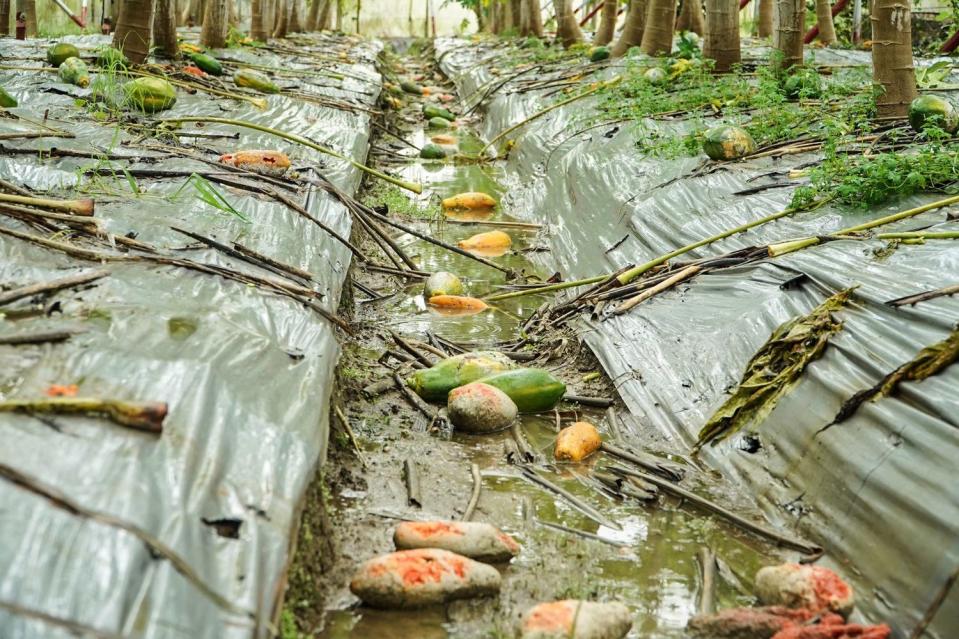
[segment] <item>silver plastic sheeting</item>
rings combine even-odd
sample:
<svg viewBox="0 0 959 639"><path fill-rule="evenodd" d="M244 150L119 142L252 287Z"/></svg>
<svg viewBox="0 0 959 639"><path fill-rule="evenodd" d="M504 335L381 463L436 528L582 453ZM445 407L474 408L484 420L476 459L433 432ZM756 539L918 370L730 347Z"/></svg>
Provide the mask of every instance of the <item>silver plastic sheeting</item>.
<svg viewBox="0 0 959 639"><path fill-rule="evenodd" d="M959 317L959 299L941 298L912 307L892 308L885 301L959 282L959 247L949 240L901 247L887 255L882 241L832 241L792 254L702 276L652 299L625 315L580 324L584 338L615 382L629 409L650 432L632 431L633 444L665 439L664 452L688 454L702 426L736 387L749 360L783 321L807 313L832 293L856 285L854 301L838 313L844 328L764 421L751 427L763 446L757 453L747 453L739 435L703 450L700 457L752 492L771 521L825 546L825 560L855 585L861 618L891 624L895 637L908 637L959 562L959 486L954 477L959 448L959 365L918 383L902 383L894 396L863 405L853 417L820 433L845 401L950 333ZM587 277L646 261L684 245L786 208L793 190L780 188L741 197L734 192L764 183L759 176L813 161L814 155L747 161L696 178L690 175L705 158L651 159L636 150L633 129L621 123L602 126L577 135L588 100L552 112L515 133L508 174L517 176L509 203L513 215L549 224L550 260L569 279ZM741 248L810 235L821 235L935 199L924 195L866 212L829 207L783 219L694 251L681 259L718 255ZM480 94L492 85L488 65L477 65L476 52L460 41L440 41L437 54L446 73L467 93ZM510 94L506 87L488 100L485 135L488 139L555 100L536 93ZM946 639L959 635L959 589L953 588L924 636ZM959 222L943 223L954 209L931 212L884 228L889 231L919 229L936 222L942 230L959 230ZM817 52L817 61L869 63L861 52Z"/></svg>
<svg viewBox="0 0 959 639"><path fill-rule="evenodd" d="M0 481L0 635L5 639L75 637L37 614L69 620L111 636L189 639L264 636L283 587L290 537L304 490L325 450L328 433L328 405L338 346L332 324L297 302L221 278L167 266L84 262L7 236L0 236L0 281L9 288L105 267L111 274L88 290L59 292L55 310L38 318L0 321L0 335L56 327L84 331L64 344L23 347L0 346L0 391L4 398L42 397L50 384L78 384L80 396L168 402L170 411L161 437L139 433L101 419L0 414L0 475L10 480L10 469L42 487L38 493L12 481ZM72 149L124 155L132 160L48 159L41 154L0 154L0 177L38 190L73 188L84 168L115 168L119 177L89 184L107 230L176 251L173 255L275 278L272 274L200 246L169 228L174 225L227 243L235 239L261 253L312 272L326 309L336 310L350 258L348 250L294 211L248 192L217 187L249 223L204 204L188 186L174 199L186 179L139 180L135 196L121 170L128 167L208 171L210 166L194 160L154 160L155 153L128 145L132 135L93 122L73 102L90 92L58 82L54 74L3 71L0 83L21 102L15 113L65 129L76 138L4 141L7 148ZM178 104L156 117L203 114L245 119L306 136L362 162L368 148L370 125L367 113L335 109L283 96L269 96L269 109L178 89ZM353 166L261 133L240 129L240 140L204 139L200 144L214 153L259 148L286 150L296 168L316 167L344 190L354 192L362 176ZM338 90L330 78L277 78L281 86L373 104L381 87L373 64L378 46L364 43L353 47L351 64L333 65L351 74ZM288 193L324 223L348 237L351 223L346 209L322 191ZM308 68L307 61L232 50L227 55L290 68ZM0 41L1 56L39 55L49 43ZM96 515L91 519L54 503L56 495ZM101 37L66 38L82 47L103 44ZM0 225L36 233L4 216ZM22 121L3 120L3 131L25 127ZM204 131L234 132L235 128L211 124Z"/></svg>

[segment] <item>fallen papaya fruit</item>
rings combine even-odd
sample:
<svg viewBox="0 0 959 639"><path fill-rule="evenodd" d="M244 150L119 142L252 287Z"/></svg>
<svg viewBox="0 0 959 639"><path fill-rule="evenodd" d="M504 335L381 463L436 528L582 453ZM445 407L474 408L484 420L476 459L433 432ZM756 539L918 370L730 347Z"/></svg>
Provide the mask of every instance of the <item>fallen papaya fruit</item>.
<svg viewBox="0 0 959 639"><path fill-rule="evenodd" d="M281 151L263 150L242 150L235 153L222 155L219 159L219 163L228 164L246 170L252 171L263 175L278 176L286 172L290 168L291 163L287 155Z"/></svg>
<svg viewBox="0 0 959 639"><path fill-rule="evenodd" d="M511 237L505 232L496 230L477 234L457 243L459 247L469 251L483 255L494 257L502 255L508 250L511 245Z"/></svg>
<svg viewBox="0 0 959 639"><path fill-rule="evenodd" d="M468 313L479 313L489 308L488 304L477 298L467 296L451 295L437 295L429 298L427 302L429 305L440 309Z"/></svg>
<svg viewBox="0 0 959 639"><path fill-rule="evenodd" d="M485 193L479 192L467 192L458 194L442 200L442 207L445 209L489 209L494 208L497 204L496 200L491 196Z"/></svg>
<svg viewBox="0 0 959 639"><path fill-rule="evenodd" d="M602 444L601 436L595 427L587 422L576 422L561 430L556 439L554 451L555 458L560 461L571 461L576 462L581 461L598 450Z"/></svg>
<svg viewBox="0 0 959 639"><path fill-rule="evenodd" d="M566 392L565 384L546 370L534 368L520 368L498 373L476 380L500 389L512 399L521 413L541 412L551 410Z"/></svg>
<svg viewBox="0 0 959 639"><path fill-rule="evenodd" d="M422 398L428 401L446 400L450 391L480 378L515 368L513 361L501 353L493 351L479 351L466 353L450 357L429 368L416 371L407 379L407 385Z"/></svg>

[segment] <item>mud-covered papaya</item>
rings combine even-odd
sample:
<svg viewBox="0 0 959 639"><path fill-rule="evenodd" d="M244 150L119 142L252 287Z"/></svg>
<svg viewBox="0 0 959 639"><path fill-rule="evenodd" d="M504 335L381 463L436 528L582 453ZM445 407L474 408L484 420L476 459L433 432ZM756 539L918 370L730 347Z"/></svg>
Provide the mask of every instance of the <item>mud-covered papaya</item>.
<svg viewBox="0 0 959 639"><path fill-rule="evenodd" d="M123 88L126 98L127 104L146 113L152 113L170 108L176 103L176 93L174 87L167 81L161 78L151 77L141 77L126 83Z"/></svg>
<svg viewBox="0 0 959 639"><path fill-rule="evenodd" d="M566 385L546 370L534 368L520 368L489 375L477 380L501 390L512 399L521 413L541 412L552 409L566 392Z"/></svg>
<svg viewBox="0 0 959 639"><path fill-rule="evenodd" d="M457 355L446 359L430 368L416 371L407 381L408 386L424 399L428 401L446 401L448 394L453 389L484 377L512 369L515 365L506 355L493 351L482 351Z"/></svg>
<svg viewBox="0 0 959 639"><path fill-rule="evenodd" d="M77 47L68 43L54 43L47 51L46 57L47 61L51 66L58 67L67 59L73 57L79 57L80 53Z"/></svg>
<svg viewBox="0 0 959 639"><path fill-rule="evenodd" d="M709 129L704 136L703 147L704 152L713 160L731 160L738 159L756 151L756 145L753 139L747 131L739 127L728 125L721 125Z"/></svg>
<svg viewBox="0 0 959 639"><path fill-rule="evenodd" d="M915 131L921 132L926 125L935 125L949 133L955 133L959 127L959 112L951 102L942 96L931 94L918 97L910 104L908 116L910 124Z"/></svg>
<svg viewBox="0 0 959 639"><path fill-rule="evenodd" d="M250 88L263 93L272 94L279 93L279 87L275 84L264 74L251 69L242 69L235 72L233 76L234 84L239 87Z"/></svg>
<svg viewBox="0 0 959 639"><path fill-rule="evenodd" d="M78 57L66 58L59 66L58 71L58 76L61 81L81 87L87 87L90 83L90 77L88 69L85 63Z"/></svg>
<svg viewBox="0 0 959 639"><path fill-rule="evenodd" d="M423 109L424 116L428 119L436 118L437 117L450 121L455 120L455 115L445 108L430 104L424 104Z"/></svg>
<svg viewBox="0 0 959 639"><path fill-rule="evenodd" d="M219 61L209 55L201 53L187 53L186 55L194 64L205 72L212 75L219 76L223 74L223 68Z"/></svg>
<svg viewBox="0 0 959 639"><path fill-rule="evenodd" d="M0 85L0 108L9 108L18 106L17 100L11 95Z"/></svg>

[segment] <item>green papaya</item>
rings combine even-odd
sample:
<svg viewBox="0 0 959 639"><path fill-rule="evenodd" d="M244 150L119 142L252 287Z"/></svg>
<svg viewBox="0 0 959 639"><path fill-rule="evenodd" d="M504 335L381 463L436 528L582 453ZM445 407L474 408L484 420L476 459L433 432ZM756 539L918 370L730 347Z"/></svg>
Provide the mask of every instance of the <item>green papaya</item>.
<svg viewBox="0 0 959 639"><path fill-rule="evenodd" d="M930 94L918 97L911 102L908 115L910 124L915 131L921 132L926 124L935 125L949 133L955 133L959 127L959 112L950 101L941 96Z"/></svg>
<svg viewBox="0 0 959 639"><path fill-rule="evenodd" d="M721 125L711 128L706 132L703 143L703 150L712 160L731 160L738 159L755 151L757 146L748 132L739 127L728 125Z"/></svg>
<svg viewBox="0 0 959 639"><path fill-rule="evenodd" d="M644 79L650 83L658 85L665 83L667 78L664 69L657 67L653 67L645 71L643 75Z"/></svg>
<svg viewBox="0 0 959 639"><path fill-rule="evenodd" d="M429 128L442 129L446 129L450 128L450 121L444 118L438 117L434 117L429 119L428 124Z"/></svg>
<svg viewBox="0 0 959 639"><path fill-rule="evenodd" d="M455 275L451 273L443 271L439 271L432 274L426 281L424 287L424 296L427 300L432 297L439 295L462 295L464 291L463 285L460 279Z"/></svg>
<svg viewBox="0 0 959 639"><path fill-rule="evenodd" d="M79 57L71 57L63 61L58 68L58 75L61 81L76 85L82 88L87 87L90 83L90 79L89 72L85 63Z"/></svg>
<svg viewBox="0 0 959 639"><path fill-rule="evenodd" d="M512 369L515 365L506 355L492 351L460 354L446 359L427 369L416 370L407 380L408 386L421 397L428 401L446 401L448 393L455 388L491 375Z"/></svg>
<svg viewBox="0 0 959 639"><path fill-rule="evenodd" d="M279 93L279 87L270 80L265 74L249 69L241 69L234 73L233 78L234 84L239 87L251 88L262 93L272 94Z"/></svg>
<svg viewBox="0 0 959 639"><path fill-rule="evenodd" d="M420 151L420 156L421 158L434 160L446 158L446 150L438 144L430 143L423 146Z"/></svg>
<svg viewBox="0 0 959 639"><path fill-rule="evenodd" d="M0 85L0 108L9 108L18 106L17 100L11 95Z"/></svg>
<svg viewBox="0 0 959 639"><path fill-rule="evenodd" d="M521 413L543 412L552 409L561 398L565 395L566 387L564 383L545 370L533 368L520 368L493 374L476 380L499 389L511 398Z"/></svg>
<svg viewBox="0 0 959 639"><path fill-rule="evenodd" d="M147 113L152 113L170 108L176 103L176 93L174 87L167 81L161 78L149 77L141 77L126 83L123 88L128 104Z"/></svg>
<svg viewBox="0 0 959 639"><path fill-rule="evenodd" d="M130 65L130 61L121 51L113 47L106 46L98 49L96 61L97 66L103 68L114 68L127 69Z"/></svg>
<svg viewBox="0 0 959 639"><path fill-rule="evenodd" d="M435 105L428 104L424 104L423 111L425 117L430 120L438 117L450 121L455 120L455 115L446 109Z"/></svg>
<svg viewBox="0 0 959 639"><path fill-rule="evenodd" d="M609 58L611 54L609 48L605 46L598 46L591 49L590 54L590 62L597 62L605 60Z"/></svg>
<svg viewBox="0 0 959 639"><path fill-rule="evenodd" d="M223 68L219 61L213 57L202 53L187 53L187 57L198 67L205 72L212 75L219 76L223 75Z"/></svg>
<svg viewBox="0 0 959 639"><path fill-rule="evenodd" d="M422 95L423 91L421 87L417 84L411 81L407 80L403 80L400 84L400 88L405 92L411 94Z"/></svg>
<svg viewBox="0 0 959 639"><path fill-rule="evenodd" d="M46 57L48 62L51 66L58 67L67 59L73 57L79 57L80 53L77 47L68 43L54 43L47 51Z"/></svg>

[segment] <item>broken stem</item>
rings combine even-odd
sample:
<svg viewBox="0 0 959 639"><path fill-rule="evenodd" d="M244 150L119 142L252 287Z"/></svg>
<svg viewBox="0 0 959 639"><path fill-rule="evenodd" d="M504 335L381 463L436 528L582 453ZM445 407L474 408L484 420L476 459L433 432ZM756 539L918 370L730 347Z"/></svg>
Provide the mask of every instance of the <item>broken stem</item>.
<svg viewBox="0 0 959 639"><path fill-rule="evenodd" d="M0 412L71 414L104 414L117 424L144 431L158 434L162 433L163 422L167 414L167 404L160 402L128 402L120 400L106 400L94 398L52 398L48 399L13 399L0 402Z"/></svg>
<svg viewBox="0 0 959 639"><path fill-rule="evenodd" d="M66 212L82 216L92 216L94 213L94 200L90 199L70 200L58 200L0 193L0 202L6 202Z"/></svg>

